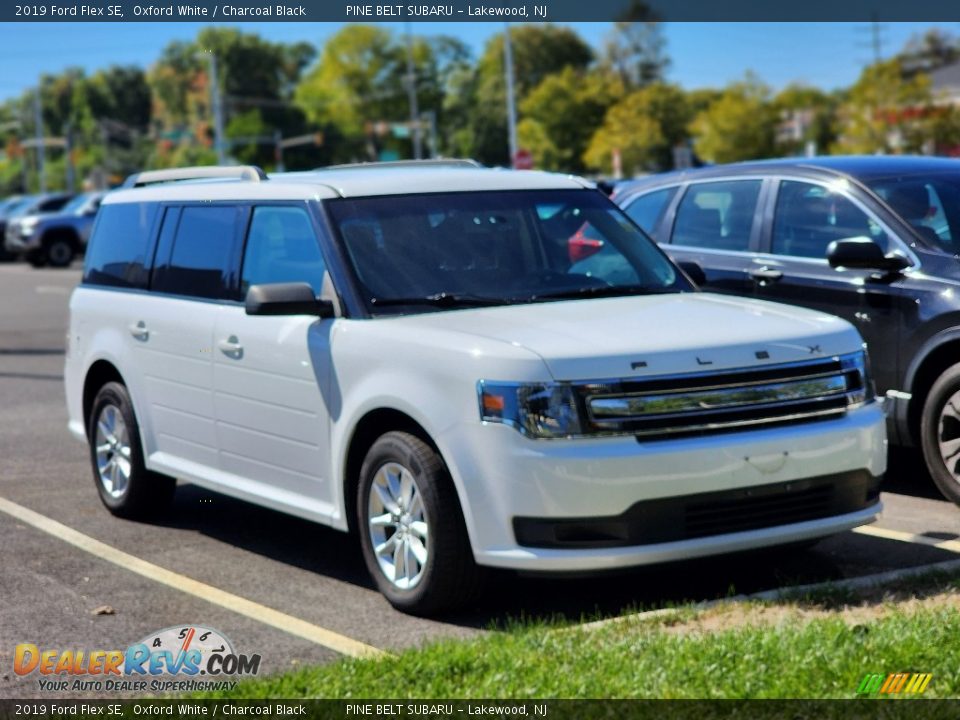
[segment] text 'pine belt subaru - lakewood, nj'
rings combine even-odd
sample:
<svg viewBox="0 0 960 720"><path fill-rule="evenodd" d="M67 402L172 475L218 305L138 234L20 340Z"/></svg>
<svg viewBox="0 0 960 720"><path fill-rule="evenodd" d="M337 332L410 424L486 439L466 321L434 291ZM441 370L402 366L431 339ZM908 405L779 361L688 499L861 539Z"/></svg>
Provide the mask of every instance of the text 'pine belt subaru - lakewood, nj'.
<svg viewBox="0 0 960 720"><path fill-rule="evenodd" d="M266 177L258 168L200 168L142 173L103 200L87 253L83 282L72 295L66 379L71 431L88 442L99 496L112 512L129 517L155 511L171 498L177 478L359 535L367 565L379 588L396 607L415 613L439 612L471 596L485 566L531 571L587 571L639 565L813 539L870 522L880 511L878 486L886 464L885 428L860 336L847 322L820 312L699 292L642 231L588 182L569 176L485 169L467 161L350 166ZM582 253L586 225L603 249Z"/></svg>

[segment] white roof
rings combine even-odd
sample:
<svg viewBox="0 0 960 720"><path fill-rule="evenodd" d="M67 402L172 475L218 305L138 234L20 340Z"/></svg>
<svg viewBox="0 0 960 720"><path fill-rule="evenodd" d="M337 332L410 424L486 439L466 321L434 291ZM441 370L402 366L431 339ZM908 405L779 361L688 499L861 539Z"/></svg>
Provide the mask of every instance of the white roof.
<svg viewBox="0 0 960 720"><path fill-rule="evenodd" d="M305 200L341 197L357 197L449 192L555 189L580 189L594 187L587 180L574 176L532 171L520 171L464 167L410 166L394 167L371 165L304 172L271 174L268 180L257 182L239 180L193 181L162 183L139 188L117 190L107 196L105 203L174 200Z"/></svg>

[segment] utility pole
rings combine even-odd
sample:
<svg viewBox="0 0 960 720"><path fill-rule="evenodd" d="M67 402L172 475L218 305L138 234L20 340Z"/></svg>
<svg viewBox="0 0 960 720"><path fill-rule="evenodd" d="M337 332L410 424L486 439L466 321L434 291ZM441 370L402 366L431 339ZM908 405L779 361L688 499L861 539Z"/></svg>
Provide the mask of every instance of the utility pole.
<svg viewBox="0 0 960 720"><path fill-rule="evenodd" d="M211 102L214 124L214 141L218 164L225 165L227 161L225 144L224 139L223 116L222 100L219 86L216 55L212 50L209 54L211 93Z"/></svg>
<svg viewBox="0 0 960 720"><path fill-rule="evenodd" d="M504 38L504 55L508 130L508 135L510 159L510 167L514 165L518 149L517 138L517 121L514 82L513 58L509 23L505 23Z"/></svg>
<svg viewBox="0 0 960 720"><path fill-rule="evenodd" d="M75 191L75 170L73 160L72 133L72 124L67 122L64 129L64 148L66 168L66 188L67 192L73 194Z"/></svg>
<svg viewBox="0 0 960 720"><path fill-rule="evenodd" d="M35 135L37 146L37 166L39 181L39 193L46 193L45 161L44 133L42 119L42 112L40 92L40 85L38 84L34 97L34 113Z"/></svg>
<svg viewBox="0 0 960 720"><path fill-rule="evenodd" d="M406 56L407 72L405 78L408 92L411 128L413 135L413 148L414 158L418 160L422 158L422 146L420 126L420 118L418 108L417 85L413 54L413 42L410 22L406 22Z"/></svg>

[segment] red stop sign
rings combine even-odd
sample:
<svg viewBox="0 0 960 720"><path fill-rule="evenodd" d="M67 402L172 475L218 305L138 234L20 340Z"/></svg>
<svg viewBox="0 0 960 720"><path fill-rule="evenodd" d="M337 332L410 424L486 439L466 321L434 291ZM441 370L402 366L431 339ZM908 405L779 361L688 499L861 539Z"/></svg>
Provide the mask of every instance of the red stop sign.
<svg viewBox="0 0 960 720"><path fill-rule="evenodd" d="M533 157L529 150L523 149L518 149L513 160L513 168L519 170L529 170L533 169L534 165Z"/></svg>

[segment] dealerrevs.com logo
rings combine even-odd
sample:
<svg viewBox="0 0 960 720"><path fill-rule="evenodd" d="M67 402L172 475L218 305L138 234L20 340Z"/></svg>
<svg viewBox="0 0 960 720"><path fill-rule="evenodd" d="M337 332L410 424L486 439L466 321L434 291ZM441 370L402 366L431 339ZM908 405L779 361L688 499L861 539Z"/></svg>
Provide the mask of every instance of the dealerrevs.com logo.
<svg viewBox="0 0 960 720"><path fill-rule="evenodd" d="M232 678L258 674L261 658L259 654L238 654L231 643L220 631L197 625L169 627L151 634L123 650L83 649L42 649L35 644L23 643L16 646L14 654L14 671L19 677L37 673L39 689L43 691L102 692L130 691L135 692L174 692L233 689L238 682Z"/></svg>

